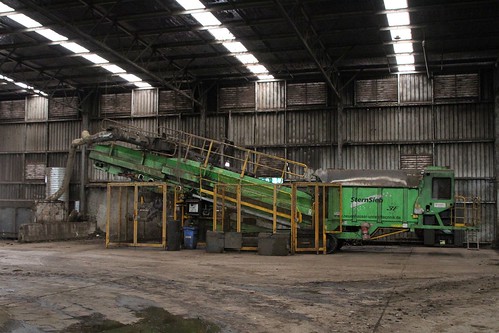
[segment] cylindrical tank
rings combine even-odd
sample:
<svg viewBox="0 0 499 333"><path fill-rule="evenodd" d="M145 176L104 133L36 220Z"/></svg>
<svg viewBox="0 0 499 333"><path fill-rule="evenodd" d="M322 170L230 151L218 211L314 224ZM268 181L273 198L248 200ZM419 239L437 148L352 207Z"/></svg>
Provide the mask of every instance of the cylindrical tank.
<svg viewBox="0 0 499 333"><path fill-rule="evenodd" d="M45 179L46 187L46 197L50 196L59 190L63 183L66 170L66 167L47 167L46 170L46 175ZM67 202L69 194L67 190L58 200L62 201Z"/></svg>

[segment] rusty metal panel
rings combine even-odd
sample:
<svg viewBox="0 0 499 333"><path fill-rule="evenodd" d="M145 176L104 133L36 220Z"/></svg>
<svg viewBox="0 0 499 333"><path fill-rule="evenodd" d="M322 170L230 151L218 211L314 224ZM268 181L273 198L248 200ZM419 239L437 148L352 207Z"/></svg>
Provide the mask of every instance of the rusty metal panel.
<svg viewBox="0 0 499 333"><path fill-rule="evenodd" d="M100 100L100 116L108 118L123 116L131 116L131 93L123 93L121 94L105 94L101 95Z"/></svg>
<svg viewBox="0 0 499 333"><path fill-rule="evenodd" d="M454 75L435 75L434 80L434 92L436 100L457 99L467 99L471 98L473 99L479 96L479 84L480 80L478 74L456 74Z"/></svg>
<svg viewBox="0 0 499 333"><path fill-rule="evenodd" d="M357 80L355 83L355 94L357 103L369 103L392 102L398 102L398 83L396 77L392 77L388 78L377 79L361 80Z"/></svg>
<svg viewBox="0 0 499 333"><path fill-rule="evenodd" d="M246 115L238 114L231 116L229 126L229 140L234 141L235 145L248 146L253 146L255 142L255 118L254 114Z"/></svg>
<svg viewBox="0 0 499 333"><path fill-rule="evenodd" d="M155 118L149 117L151 118L134 118L130 121L130 125L137 127L145 131L156 134L158 133L158 122L157 118L153 117Z"/></svg>
<svg viewBox="0 0 499 333"><path fill-rule="evenodd" d="M399 141L410 141L414 142L425 141L429 141L433 140L433 114L431 106L406 106L400 108L399 119Z"/></svg>
<svg viewBox="0 0 499 333"><path fill-rule="evenodd" d="M75 121L67 121L65 122L54 122L48 124L49 128L49 151L68 151L70 147L73 140L81 137L81 122Z"/></svg>
<svg viewBox="0 0 499 333"><path fill-rule="evenodd" d="M79 115L79 111L78 109L79 105L79 101L78 97L74 96L73 97L53 98L49 101L49 108L48 113L49 119L77 119Z"/></svg>
<svg viewBox="0 0 499 333"><path fill-rule="evenodd" d="M394 170L399 169L399 162L400 158L398 146L396 145L371 145L367 146L345 146L343 150L344 168L347 169L379 169Z"/></svg>
<svg viewBox="0 0 499 333"><path fill-rule="evenodd" d="M0 125L0 152L20 152L24 151L25 147L25 139L26 137L25 132L26 124L11 124L7 125Z"/></svg>
<svg viewBox="0 0 499 333"><path fill-rule="evenodd" d="M255 110L255 84L251 83L246 85L234 87L219 87L219 97L218 104L219 110L227 111L230 110Z"/></svg>
<svg viewBox="0 0 499 333"><path fill-rule="evenodd" d="M161 114L170 113L174 113L180 111L193 111L193 102L188 98L174 91L171 90L159 91L159 113ZM191 90L183 90L181 91L189 95L193 95Z"/></svg>
<svg viewBox="0 0 499 333"><path fill-rule="evenodd" d="M5 101L0 101L0 119L2 122L17 121L25 121L25 116L26 102L23 98L23 100Z"/></svg>
<svg viewBox="0 0 499 333"><path fill-rule="evenodd" d="M280 145L284 144L285 138L285 114L282 112L278 113L265 113L255 114L255 145L268 146L276 145Z"/></svg>
<svg viewBox="0 0 499 333"><path fill-rule="evenodd" d="M345 109L345 128L344 132L346 142L385 142L398 140L399 116L398 107L387 107L383 108L375 107L370 108L363 108Z"/></svg>
<svg viewBox="0 0 499 333"><path fill-rule="evenodd" d="M23 162L23 154L2 154L0 157L0 164L2 172L0 172L0 181L23 181L23 169L24 171Z"/></svg>
<svg viewBox="0 0 499 333"><path fill-rule="evenodd" d="M44 121L48 119L48 99L44 97L38 96L27 96L26 99L26 110L25 121Z"/></svg>
<svg viewBox="0 0 499 333"><path fill-rule="evenodd" d="M435 129L437 140L461 140L486 139L494 140L494 108L493 104L451 104L449 105L440 105L436 106L435 117L436 127Z"/></svg>
<svg viewBox="0 0 499 333"><path fill-rule="evenodd" d="M436 145L435 160L436 165L447 166L455 170L456 177L479 178L490 178L494 177L494 143L459 143L457 144L440 144Z"/></svg>
<svg viewBox="0 0 499 333"><path fill-rule="evenodd" d="M428 166L433 166L433 155L429 154L401 154L400 159L400 169L416 170L415 169L419 170L423 169Z"/></svg>
<svg viewBox="0 0 499 333"><path fill-rule="evenodd" d="M226 116L224 115L222 116L208 116L206 119L206 133L207 137L217 140L222 141L227 138L226 127Z"/></svg>
<svg viewBox="0 0 499 333"><path fill-rule="evenodd" d="M290 111L286 113L286 122L287 144L312 144L331 143L336 136L337 129L336 122L331 119L335 116L331 110L312 110L308 111L292 112Z"/></svg>
<svg viewBox="0 0 499 333"><path fill-rule="evenodd" d="M140 89L132 91L132 105L131 116L141 116L156 115L158 114L159 100L159 94L158 89Z"/></svg>
<svg viewBox="0 0 499 333"><path fill-rule="evenodd" d="M428 103L432 101L433 95L433 90L432 81L428 79L427 75L421 74L407 74L403 75L399 75L399 83L400 103Z"/></svg>
<svg viewBox="0 0 499 333"><path fill-rule="evenodd" d="M46 151L47 147L47 123L28 123L26 126L26 152L41 152Z"/></svg>
<svg viewBox="0 0 499 333"><path fill-rule="evenodd" d="M256 82L256 110L284 110L286 107L286 81L272 81L268 82Z"/></svg>
<svg viewBox="0 0 499 333"><path fill-rule="evenodd" d="M314 82L308 83L287 84L287 91L286 95L287 99L287 104L288 108L295 106L315 105L326 106L327 102L327 93L326 84L323 82Z"/></svg>

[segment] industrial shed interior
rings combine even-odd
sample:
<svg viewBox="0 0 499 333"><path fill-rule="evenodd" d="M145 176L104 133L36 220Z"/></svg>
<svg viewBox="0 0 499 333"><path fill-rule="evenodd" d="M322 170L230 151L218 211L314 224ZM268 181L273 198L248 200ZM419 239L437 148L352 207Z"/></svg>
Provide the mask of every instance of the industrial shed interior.
<svg viewBox="0 0 499 333"><path fill-rule="evenodd" d="M481 203L480 241L493 245L497 238L497 185L498 162L497 115L498 5L496 1L319 1L116 1L91 1L4 1L0 7L2 14L0 110L1 203L9 216L1 219L2 235L17 237L19 226L31 218L30 207L32 201L46 198L46 172L54 167L65 167L70 145L85 130L95 133L102 130L102 119L112 119L159 135L164 128L178 130L306 164L311 169L419 169L431 165L455 169L456 192L467 197L477 196ZM75 207L104 231L105 225L103 202L106 182L125 179L96 170L88 161L86 149L79 149L74 163L68 201L71 208ZM410 233L392 239L414 239ZM259 176L280 177L270 172Z"/></svg>
<svg viewBox="0 0 499 333"><path fill-rule="evenodd" d="M0 281L0 332L104 332L115 327L129 331L220 332L498 332L495 316L499 300L497 247L499 243L499 2L495 0L460 1L438 0L0 0ZM367 206L378 209L378 215L362 215ZM296 253L336 253L330 256L306 255L287 256ZM35 243L65 239L67 243ZM141 249L139 245L173 250ZM133 245L132 249L112 245Z"/></svg>

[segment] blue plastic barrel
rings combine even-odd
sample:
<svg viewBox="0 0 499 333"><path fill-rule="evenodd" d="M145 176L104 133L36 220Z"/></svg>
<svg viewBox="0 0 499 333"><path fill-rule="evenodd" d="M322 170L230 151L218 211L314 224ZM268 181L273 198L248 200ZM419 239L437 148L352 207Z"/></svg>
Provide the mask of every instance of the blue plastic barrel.
<svg viewBox="0 0 499 333"><path fill-rule="evenodd" d="M196 249L198 240L198 228L196 227L185 226L183 229L184 233L184 247L187 249Z"/></svg>

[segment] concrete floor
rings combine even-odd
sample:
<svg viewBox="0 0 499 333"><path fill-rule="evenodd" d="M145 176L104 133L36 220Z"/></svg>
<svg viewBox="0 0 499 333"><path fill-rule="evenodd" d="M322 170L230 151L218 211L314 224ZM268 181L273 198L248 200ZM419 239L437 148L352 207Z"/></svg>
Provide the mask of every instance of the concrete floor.
<svg viewBox="0 0 499 333"><path fill-rule="evenodd" d="M209 254L201 250L185 250L178 252L167 252L155 249L115 248L106 250L102 240L28 244L0 241L0 332L85 332L74 328L90 318L106 319L129 325L136 324L143 315L140 311L152 307L162 308L175 315L191 318L201 318L219 327L221 332L431 332L499 332L499 254L493 250L472 251L464 249L414 247L410 246L376 247L346 247L339 253L332 255L303 254L285 257L268 257L250 253ZM143 332L170 332L166 329L143 330Z"/></svg>

